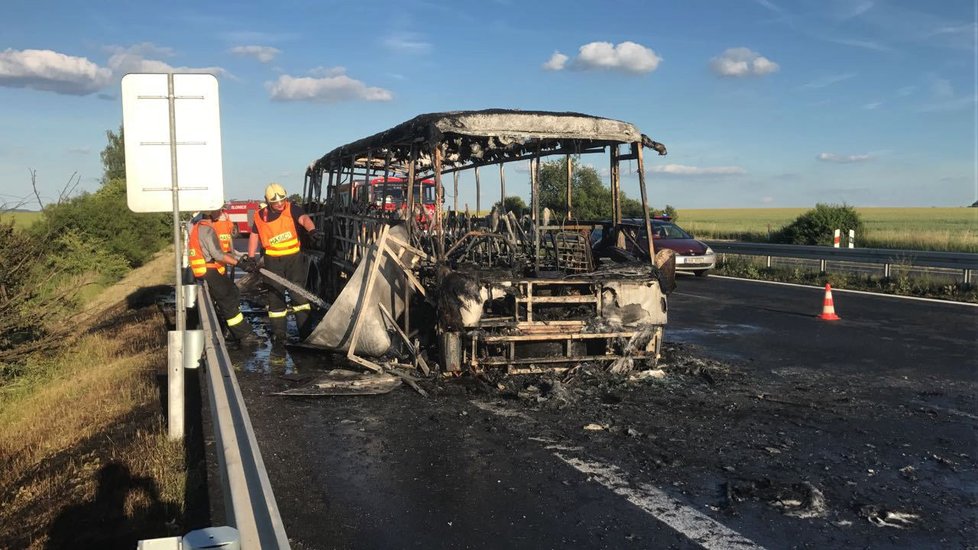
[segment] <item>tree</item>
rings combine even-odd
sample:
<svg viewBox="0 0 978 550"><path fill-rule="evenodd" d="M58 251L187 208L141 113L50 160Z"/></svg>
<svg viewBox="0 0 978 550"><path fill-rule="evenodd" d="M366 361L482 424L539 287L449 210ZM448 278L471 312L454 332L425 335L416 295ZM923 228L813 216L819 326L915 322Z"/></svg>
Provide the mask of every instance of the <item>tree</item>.
<svg viewBox="0 0 978 550"><path fill-rule="evenodd" d="M513 212L517 217L521 217L526 213L528 213L529 209L521 197L517 196L509 196L505 198L505 212ZM500 209L500 202L498 201L492 206L498 210Z"/></svg>
<svg viewBox="0 0 978 550"><path fill-rule="evenodd" d="M604 185L596 169L580 163L578 157L572 157L573 168L572 187L572 206L575 219L593 221L608 220L612 219L612 193L610 188ZM540 173L540 208L549 207L559 218L566 216L566 201L567 159L542 162ZM622 191L621 196L622 218L644 218L644 213L641 201L629 197ZM654 210L650 206L650 214Z"/></svg>
<svg viewBox="0 0 978 550"><path fill-rule="evenodd" d="M103 175L101 181L103 185L115 179L125 179L126 172L123 128L120 124L119 130L117 134L110 130L105 131L108 141L107 145L100 155L103 168Z"/></svg>

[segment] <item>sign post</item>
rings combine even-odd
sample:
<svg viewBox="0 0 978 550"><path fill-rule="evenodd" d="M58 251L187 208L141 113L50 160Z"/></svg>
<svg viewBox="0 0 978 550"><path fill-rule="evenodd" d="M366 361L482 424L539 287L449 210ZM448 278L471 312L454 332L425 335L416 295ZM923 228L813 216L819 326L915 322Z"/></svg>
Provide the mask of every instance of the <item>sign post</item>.
<svg viewBox="0 0 978 550"><path fill-rule="evenodd" d="M224 203L218 87L217 79L211 74L127 74L122 78L123 124L125 149L128 207L135 212L172 212L175 262L176 330L170 333L168 339L168 434L171 439L181 439L184 434L184 345L186 334L186 305L183 287L180 211L205 211L219 208Z"/></svg>

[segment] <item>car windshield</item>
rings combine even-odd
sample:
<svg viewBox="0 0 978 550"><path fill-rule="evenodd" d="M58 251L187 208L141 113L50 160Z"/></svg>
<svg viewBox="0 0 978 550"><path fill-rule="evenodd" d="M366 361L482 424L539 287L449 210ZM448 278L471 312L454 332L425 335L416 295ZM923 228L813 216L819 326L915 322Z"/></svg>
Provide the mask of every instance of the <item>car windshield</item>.
<svg viewBox="0 0 978 550"><path fill-rule="evenodd" d="M692 239L692 236L679 227L671 223L657 222L653 224L653 238L684 239Z"/></svg>

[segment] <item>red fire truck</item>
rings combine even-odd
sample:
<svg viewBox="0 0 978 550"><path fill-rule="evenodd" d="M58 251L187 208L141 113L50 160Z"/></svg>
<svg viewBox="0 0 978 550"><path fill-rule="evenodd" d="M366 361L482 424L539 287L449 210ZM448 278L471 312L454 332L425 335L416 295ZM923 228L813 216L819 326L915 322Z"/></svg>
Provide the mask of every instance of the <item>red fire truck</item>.
<svg viewBox="0 0 978 550"><path fill-rule="evenodd" d="M349 184L340 184L337 189L340 202L348 207L353 202L367 203L370 209L382 210L389 212L406 209L407 205L407 178L399 176L389 176L386 182L384 177L376 177L369 180L369 185L365 185L363 180L354 181L352 198ZM435 189L434 180L429 178L417 182L414 187L414 200L419 206L423 205L426 215L431 218L436 210Z"/></svg>
<svg viewBox="0 0 978 550"><path fill-rule="evenodd" d="M232 231L232 236L246 235L250 234L251 227L255 214L261 207L260 201L251 200L230 200L226 204L224 209L229 219L233 222Z"/></svg>

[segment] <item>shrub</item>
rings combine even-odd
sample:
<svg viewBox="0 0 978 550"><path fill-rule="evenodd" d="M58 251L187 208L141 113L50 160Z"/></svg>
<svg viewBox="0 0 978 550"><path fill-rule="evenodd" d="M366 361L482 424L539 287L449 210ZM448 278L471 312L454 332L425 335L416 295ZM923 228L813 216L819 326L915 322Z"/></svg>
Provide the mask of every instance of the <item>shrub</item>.
<svg viewBox="0 0 978 550"><path fill-rule="evenodd" d="M514 213L518 218L523 216L526 213L528 213L529 209L522 198L518 196L507 196L504 203L505 207L505 211ZM500 203L498 200L492 207L499 209L500 207Z"/></svg>
<svg viewBox="0 0 978 550"><path fill-rule="evenodd" d="M853 207L846 205L837 205L817 204L815 208L801 215L794 221L772 235L772 240L778 243L808 245L828 245L832 243L835 229L840 229L843 235L847 234L849 230L854 230L858 240L862 236L863 226L860 216Z"/></svg>
<svg viewBox="0 0 978 550"><path fill-rule="evenodd" d="M58 284L65 274L61 267L47 263L54 242L29 232L14 229L12 223L0 221L0 305L0 363L15 363L30 352L55 348L59 341L57 337L48 333L46 326L49 321L60 318L62 313L73 305L74 287ZM9 365L0 369L0 375L10 372Z"/></svg>
<svg viewBox="0 0 978 550"><path fill-rule="evenodd" d="M61 236L73 232L89 243L99 243L112 255L124 258L130 267L138 267L168 243L168 238L172 231L169 214L139 214L131 212L127 206L125 179L108 180L97 192L84 194L61 203L47 206L44 210L44 222L35 225L35 232Z"/></svg>

